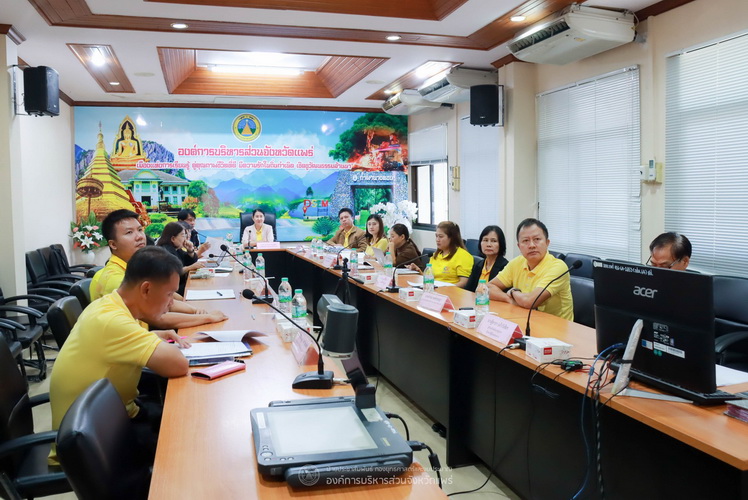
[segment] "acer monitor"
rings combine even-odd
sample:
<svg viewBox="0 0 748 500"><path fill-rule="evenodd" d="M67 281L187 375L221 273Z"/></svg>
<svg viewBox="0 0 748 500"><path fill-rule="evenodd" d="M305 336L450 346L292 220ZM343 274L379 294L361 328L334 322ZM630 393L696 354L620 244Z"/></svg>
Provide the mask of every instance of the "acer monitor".
<svg viewBox="0 0 748 500"><path fill-rule="evenodd" d="M713 290L712 279L709 275L616 262L596 260L592 262L595 293L595 321L598 352L617 343L626 344L636 319L642 319L644 324L639 343L635 352L631 369L632 377L642 380L653 379L701 393L713 393L716 389Z"/></svg>

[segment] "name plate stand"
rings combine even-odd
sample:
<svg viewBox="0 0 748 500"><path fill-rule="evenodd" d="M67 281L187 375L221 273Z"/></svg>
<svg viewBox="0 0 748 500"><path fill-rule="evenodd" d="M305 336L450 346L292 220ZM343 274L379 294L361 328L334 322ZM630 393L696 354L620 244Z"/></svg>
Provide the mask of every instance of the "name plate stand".
<svg viewBox="0 0 748 500"><path fill-rule="evenodd" d="M392 277L386 274L380 274L377 278L375 285L379 290L385 289L391 285L392 281Z"/></svg>
<svg viewBox="0 0 748 500"><path fill-rule="evenodd" d="M299 330L291 345L291 349L298 366L317 364L319 355L310 337Z"/></svg>
<svg viewBox="0 0 748 500"><path fill-rule="evenodd" d="M424 292L419 301L418 306L428 310L440 313L444 310L450 310L454 309L451 299L447 296L433 292Z"/></svg>
<svg viewBox="0 0 748 500"><path fill-rule="evenodd" d="M259 250L264 249L280 249L281 247L280 242L276 241L277 242L257 242L257 246L255 247Z"/></svg>
<svg viewBox="0 0 748 500"><path fill-rule="evenodd" d="M322 266L326 268L330 268L335 265L338 255L336 254L325 254L323 258L322 259Z"/></svg>
<svg viewBox="0 0 748 500"><path fill-rule="evenodd" d="M510 344L512 339L522 337L522 333L518 325L507 320L491 314L487 314L480 323L476 331L496 341L506 345Z"/></svg>

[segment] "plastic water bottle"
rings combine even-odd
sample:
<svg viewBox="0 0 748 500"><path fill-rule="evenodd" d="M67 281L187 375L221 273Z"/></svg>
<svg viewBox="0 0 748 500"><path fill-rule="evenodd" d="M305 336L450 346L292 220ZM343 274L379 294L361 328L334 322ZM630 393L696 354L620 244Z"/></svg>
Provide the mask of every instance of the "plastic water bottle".
<svg viewBox="0 0 748 500"><path fill-rule="evenodd" d="M392 258L390 252L386 252L384 262L384 271L385 275L392 277L393 273L393 269Z"/></svg>
<svg viewBox="0 0 748 500"><path fill-rule="evenodd" d="M264 277L266 276L265 271L265 261L262 253L258 253L255 263L256 270L260 275Z"/></svg>
<svg viewBox="0 0 748 500"><path fill-rule="evenodd" d="M312 257L316 257L317 253L317 250L318 242L317 238L313 238L311 241L310 246Z"/></svg>
<svg viewBox="0 0 748 500"><path fill-rule="evenodd" d="M243 260L242 262L244 267L243 271L243 275L245 284L245 288L249 286L247 285L252 278L253 274L249 268L252 268L252 262L248 251L244 251L243 256Z"/></svg>
<svg viewBox="0 0 748 500"><path fill-rule="evenodd" d="M288 315L292 315L292 310L293 290L289 282L287 277L283 277L280 285L278 291L279 305L279 309L284 313Z"/></svg>
<svg viewBox="0 0 748 500"><path fill-rule="evenodd" d="M423 288L424 292L434 292L435 289L434 282L435 279L431 263L427 264L423 274Z"/></svg>
<svg viewBox="0 0 748 500"><path fill-rule="evenodd" d="M307 304L306 300L303 295L301 289L295 289L291 304L292 310L292 318L296 319L300 319L306 321L307 311ZM304 323L300 326L306 326Z"/></svg>
<svg viewBox="0 0 748 500"><path fill-rule="evenodd" d="M476 294L475 307L476 312L480 312L489 313L489 290L487 282L485 279L481 279L476 290Z"/></svg>
<svg viewBox="0 0 748 500"><path fill-rule="evenodd" d="M352 249L350 253L349 264L350 269L350 273L353 277L358 275L358 253L356 249Z"/></svg>

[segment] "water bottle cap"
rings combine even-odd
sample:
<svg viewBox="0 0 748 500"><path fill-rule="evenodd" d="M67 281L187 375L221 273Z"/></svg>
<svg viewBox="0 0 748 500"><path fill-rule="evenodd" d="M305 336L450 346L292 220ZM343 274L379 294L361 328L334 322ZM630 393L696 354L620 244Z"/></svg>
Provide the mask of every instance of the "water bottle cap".
<svg viewBox="0 0 748 500"><path fill-rule="evenodd" d="M480 279L479 282L480 283L485 283L488 281L484 279Z"/></svg>
<svg viewBox="0 0 748 500"><path fill-rule="evenodd" d="M258 257L262 257L263 254L262 253L258 253Z"/></svg>
<svg viewBox="0 0 748 500"><path fill-rule="evenodd" d="M294 292L296 294L302 294L302 289L295 289Z"/></svg>
<svg viewBox="0 0 748 500"><path fill-rule="evenodd" d="M426 267L432 267L431 263L427 263Z"/></svg>
<svg viewBox="0 0 748 500"><path fill-rule="evenodd" d="M287 277L283 277L282 280L282 282L288 282L288 278Z"/></svg>

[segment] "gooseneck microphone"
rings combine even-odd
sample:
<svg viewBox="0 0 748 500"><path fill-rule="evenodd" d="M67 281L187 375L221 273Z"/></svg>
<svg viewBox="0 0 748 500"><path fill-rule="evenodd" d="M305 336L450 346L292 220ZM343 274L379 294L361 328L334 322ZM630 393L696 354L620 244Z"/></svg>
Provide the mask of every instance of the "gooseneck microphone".
<svg viewBox="0 0 748 500"><path fill-rule="evenodd" d="M248 299L252 299L254 303L262 303L267 305L276 311L311 338L314 342L317 348L319 355L317 371L303 373L296 377L292 385L293 389L330 389L333 384L333 371L324 371L324 365L321 346L316 338L306 329L301 327L300 325L290 318L282 311L271 303L256 296L252 290L246 289L242 291L242 296Z"/></svg>
<svg viewBox="0 0 748 500"><path fill-rule="evenodd" d="M229 249L224 243L220 247L222 251L226 253L230 256L245 269L247 269L255 275L261 278L264 282L264 290L262 298L264 302L265 301L273 302L273 297L268 293L269 288L268 281L265 277L255 270L250 267L244 265ZM256 301L253 303L258 303L263 301L260 301L260 297L256 297ZM212 253L210 257L213 257Z"/></svg>
<svg viewBox="0 0 748 500"><path fill-rule="evenodd" d="M572 263L566 271L555 278L548 283L538 295L533 302L528 313L527 323L526 325L525 336L530 336L530 322L531 314L536 303L540 297L547 289L551 284L573 270L580 268L583 264L581 260L577 260Z"/></svg>
<svg viewBox="0 0 748 500"><path fill-rule="evenodd" d="M408 260L396 266L393 266L393 274L390 286L385 289L389 293L398 293L400 288L396 285L395 280L396 274L395 269L400 268L406 265L414 262L424 257L428 257L428 254L421 254L414 258Z"/></svg>

